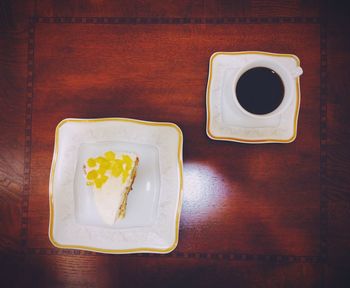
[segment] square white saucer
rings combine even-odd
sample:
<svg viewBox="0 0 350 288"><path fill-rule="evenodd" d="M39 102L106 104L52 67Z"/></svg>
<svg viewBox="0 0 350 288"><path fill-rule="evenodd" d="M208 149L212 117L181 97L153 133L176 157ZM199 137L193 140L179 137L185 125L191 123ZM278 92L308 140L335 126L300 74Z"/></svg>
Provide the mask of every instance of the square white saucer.
<svg viewBox="0 0 350 288"><path fill-rule="evenodd" d="M210 59L208 80L206 97L207 115L206 131L209 138L216 140L230 141L254 144L269 143L289 143L295 140L297 133L297 126L300 103L300 88L299 77L295 77L295 84L291 86L293 96L288 107L281 114L265 119L261 119L251 118L241 111L233 99L233 85L235 77L242 67L253 61L260 60L266 61L270 60L276 62L287 70L291 70L300 67L300 62L297 56L290 54L279 54L255 51L248 51L246 52L217 52L212 55Z"/></svg>
<svg viewBox="0 0 350 288"><path fill-rule="evenodd" d="M182 164L182 153L183 137L180 128L173 123L153 122L122 118L103 118L101 119L66 119L60 122L56 128L55 145L50 177L49 197L50 211L49 237L53 245L59 248L87 250L104 253L140 253L144 252L161 253L170 253L178 244L179 222L182 200L183 171ZM126 215L124 219L111 226L104 224L99 217L89 189L86 185L82 167L85 160L90 157L102 154L109 150L132 152L139 156L140 161L132 192L129 194Z"/></svg>

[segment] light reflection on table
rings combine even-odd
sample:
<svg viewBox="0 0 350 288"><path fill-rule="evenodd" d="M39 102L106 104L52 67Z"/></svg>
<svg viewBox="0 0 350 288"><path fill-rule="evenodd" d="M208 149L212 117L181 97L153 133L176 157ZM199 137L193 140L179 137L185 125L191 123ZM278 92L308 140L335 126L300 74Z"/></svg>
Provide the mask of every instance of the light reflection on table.
<svg viewBox="0 0 350 288"><path fill-rule="evenodd" d="M214 169L201 162L191 162L184 165L184 191L182 211L182 222L191 225L200 222L207 221L208 217L215 217L216 211L217 211L221 214L226 205L223 205L229 196L228 192L232 190L231 186L229 190L224 188L228 188L224 182L224 176ZM230 193L230 197L232 197L232 193Z"/></svg>

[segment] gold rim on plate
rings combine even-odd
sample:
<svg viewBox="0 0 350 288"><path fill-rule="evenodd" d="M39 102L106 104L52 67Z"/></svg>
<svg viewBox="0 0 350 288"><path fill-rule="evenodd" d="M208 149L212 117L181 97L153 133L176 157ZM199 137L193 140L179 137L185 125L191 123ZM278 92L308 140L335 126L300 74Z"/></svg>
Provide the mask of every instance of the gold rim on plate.
<svg viewBox="0 0 350 288"><path fill-rule="evenodd" d="M240 138L232 137L227 137L215 136L210 130L210 90L212 79L212 64L215 57L219 55L238 55L255 54L268 56L283 57L288 57L293 58L296 62L298 67L300 67L300 62L299 58L295 55L291 54L281 54L265 52L257 51L247 51L245 52L216 52L211 56L209 66L209 72L207 88L206 95L207 119L206 126L206 130L208 137L214 140L231 141L246 143L256 144L261 143L289 143L293 142L296 138L297 134L297 123L299 114L300 104L300 86L299 77L296 78L296 87L297 99L295 111L294 116L294 129L292 137L288 139L260 139L252 140Z"/></svg>
<svg viewBox="0 0 350 288"><path fill-rule="evenodd" d="M57 248L86 250L95 252L117 254L121 254L143 252L168 253L174 250L178 244L179 230L179 222L182 204L183 184L183 166L182 157L183 135L181 129L176 124L168 122L155 122L124 118L107 118L87 119L70 118L62 120L57 126L55 133L54 155L51 167L49 186L49 203L50 209L49 232L49 238L52 244ZM78 245L67 245L58 243L53 236L54 219L53 215L54 211L53 195L53 185L56 163L59 147L58 148L59 128L62 127L65 123L72 122L104 122L106 121L113 121L134 123L139 124L153 126L166 126L175 128L179 135L178 148L178 160L180 180L180 184L175 225L175 241L170 247L163 249L144 247L129 249L107 249Z"/></svg>

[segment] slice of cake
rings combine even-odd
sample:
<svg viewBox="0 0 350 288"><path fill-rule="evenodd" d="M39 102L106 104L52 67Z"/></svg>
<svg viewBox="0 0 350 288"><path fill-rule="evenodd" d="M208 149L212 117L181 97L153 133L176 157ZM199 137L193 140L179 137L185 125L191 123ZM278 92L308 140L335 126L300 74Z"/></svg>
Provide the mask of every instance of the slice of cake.
<svg viewBox="0 0 350 288"><path fill-rule="evenodd" d="M97 210L102 220L109 225L113 225L116 220L124 218L126 211L127 199L128 195L132 188L132 185L136 176L136 172L139 160L136 154L125 152L119 152L107 151L104 155L94 158L89 158L84 165L84 170L87 180L86 184L92 187L93 197L96 204Z"/></svg>

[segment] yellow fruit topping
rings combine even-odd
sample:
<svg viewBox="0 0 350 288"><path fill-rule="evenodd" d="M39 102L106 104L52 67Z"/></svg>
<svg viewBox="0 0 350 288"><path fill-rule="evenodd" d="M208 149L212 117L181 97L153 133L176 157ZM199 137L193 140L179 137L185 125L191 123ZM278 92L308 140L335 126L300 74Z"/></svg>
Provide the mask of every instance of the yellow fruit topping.
<svg viewBox="0 0 350 288"><path fill-rule="evenodd" d="M97 179L96 178L95 183L96 188L101 188L103 184L103 183L102 179Z"/></svg>
<svg viewBox="0 0 350 288"><path fill-rule="evenodd" d="M98 174L100 175L104 175L106 173L107 169L102 167L100 167L97 171Z"/></svg>
<svg viewBox="0 0 350 288"><path fill-rule="evenodd" d="M95 179L95 182L96 188L101 188L104 183L108 180L108 177L104 175L100 176L99 178Z"/></svg>
<svg viewBox="0 0 350 288"><path fill-rule="evenodd" d="M98 157L95 159L98 164L100 164L106 161L106 159L105 158L100 156L101 157Z"/></svg>
<svg viewBox="0 0 350 288"><path fill-rule="evenodd" d="M97 164L96 163L95 159L91 158L90 157L87 161L88 167L93 167Z"/></svg>
<svg viewBox="0 0 350 288"><path fill-rule="evenodd" d="M114 152L110 151L109 151L104 154L106 159L109 160L114 160L116 155L115 154Z"/></svg>
<svg viewBox="0 0 350 288"><path fill-rule="evenodd" d="M98 172L95 170L90 170L92 171L88 172L87 177L88 180L92 180L97 178L98 176Z"/></svg>
<svg viewBox="0 0 350 288"><path fill-rule="evenodd" d="M123 161L126 165L126 170L129 170L131 168L132 164L132 159L127 155L123 155L122 157Z"/></svg>
<svg viewBox="0 0 350 288"><path fill-rule="evenodd" d="M116 160L112 167L112 175L115 177L119 177L123 170L122 163L122 161L120 160Z"/></svg>
<svg viewBox="0 0 350 288"><path fill-rule="evenodd" d="M120 158L116 158L116 154L112 151L108 151L104 153L104 157L100 156L96 158L89 158L87 161L87 166L91 168L95 166L95 169L88 172L86 177L88 181L87 182L87 186L95 185L96 188L101 188L106 181L108 180L108 176L104 175L109 171L110 171L111 176L118 177L122 176L122 181L124 184L127 178L130 173L132 167L133 161L129 156L124 154L120 155Z"/></svg>
<svg viewBox="0 0 350 288"><path fill-rule="evenodd" d="M100 164L100 168L104 169L108 170L106 169L109 169L110 165L110 162L109 161L105 161Z"/></svg>

